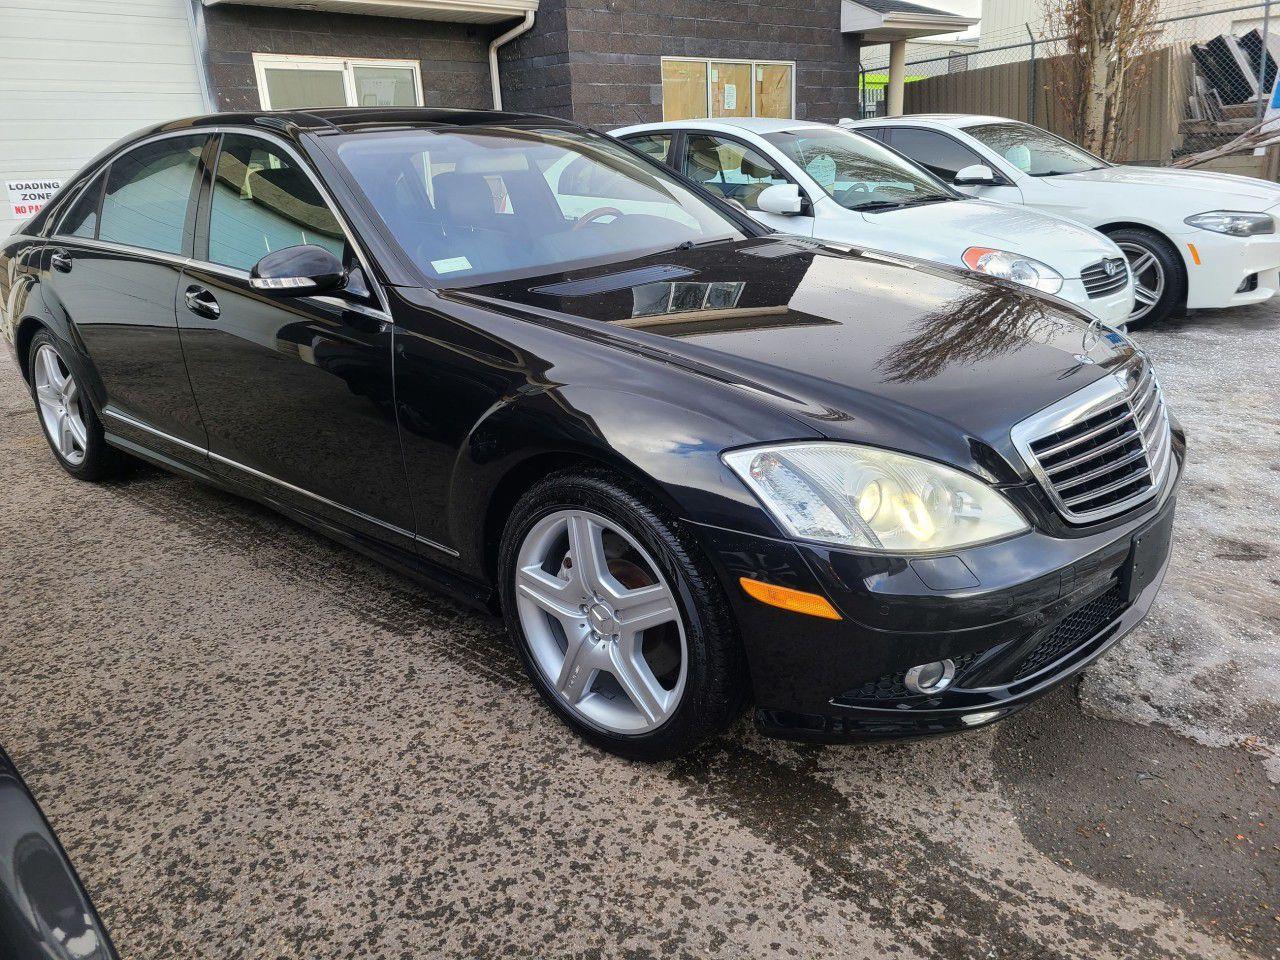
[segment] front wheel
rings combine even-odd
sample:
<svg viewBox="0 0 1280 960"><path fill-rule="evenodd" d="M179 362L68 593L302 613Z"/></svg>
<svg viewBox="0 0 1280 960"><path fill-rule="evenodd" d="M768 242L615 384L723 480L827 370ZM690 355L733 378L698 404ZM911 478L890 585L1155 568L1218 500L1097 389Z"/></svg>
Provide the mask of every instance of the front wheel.
<svg viewBox="0 0 1280 960"><path fill-rule="evenodd" d="M504 615L529 677L547 704L585 739L607 750L633 759L658 760L679 755L728 726L739 713L746 693L745 669L737 635L717 578L689 535L651 498L621 478L591 470L556 475L536 485L518 502L506 527L500 551L501 589Z"/></svg>
<svg viewBox="0 0 1280 960"><path fill-rule="evenodd" d="M1127 322L1128 329L1137 329L1163 322L1185 301L1187 289L1186 271L1176 249L1165 239L1152 231L1134 228L1125 228L1112 231L1107 235L1117 244L1128 260L1135 285L1135 306Z"/></svg>

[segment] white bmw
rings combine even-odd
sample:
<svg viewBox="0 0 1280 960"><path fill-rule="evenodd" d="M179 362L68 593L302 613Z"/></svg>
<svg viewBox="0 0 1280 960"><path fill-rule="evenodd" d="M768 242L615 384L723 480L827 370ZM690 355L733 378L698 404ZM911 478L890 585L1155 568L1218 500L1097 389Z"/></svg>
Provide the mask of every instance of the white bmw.
<svg viewBox="0 0 1280 960"><path fill-rule="evenodd" d="M615 129L612 134L741 206L755 218L778 231L927 259L1011 280L1068 301L1112 327L1125 324L1134 305L1133 285L1121 250L1103 235L1064 219L1005 204L970 198L873 140L828 124L760 118L726 118L649 124Z"/></svg>
<svg viewBox="0 0 1280 960"><path fill-rule="evenodd" d="M1253 178L1193 170L1113 165L1040 128L1005 118L963 115L909 115L896 118L841 122L848 128L875 137L968 194L1060 215L1108 234L1125 252L1135 278L1137 303L1130 326L1158 322L1180 307L1219 308L1265 301L1280 289L1280 233L1276 233L1280 204L1280 185Z"/></svg>

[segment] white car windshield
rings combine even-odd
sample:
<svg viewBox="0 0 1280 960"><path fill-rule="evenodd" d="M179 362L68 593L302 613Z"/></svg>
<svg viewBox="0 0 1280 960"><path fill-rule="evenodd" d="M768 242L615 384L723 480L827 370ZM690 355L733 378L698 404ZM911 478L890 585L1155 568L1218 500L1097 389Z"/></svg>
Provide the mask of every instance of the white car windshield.
<svg viewBox="0 0 1280 960"><path fill-rule="evenodd" d="M763 137L805 170L831 198L847 209L874 211L956 199L957 195L926 171L873 140L839 128L813 127L768 133Z"/></svg>
<svg viewBox="0 0 1280 960"><path fill-rule="evenodd" d="M508 126L400 130L335 137L336 153L397 243L432 284L465 285L630 259L684 244L700 244L745 237L739 225L657 165L636 156L615 141L587 130Z"/></svg>
<svg viewBox="0 0 1280 960"><path fill-rule="evenodd" d="M1009 122L984 124L964 128L964 132L982 143L1017 169L1031 176L1039 177L1069 174L1104 168L1107 164L1080 148L1044 130L1023 123Z"/></svg>

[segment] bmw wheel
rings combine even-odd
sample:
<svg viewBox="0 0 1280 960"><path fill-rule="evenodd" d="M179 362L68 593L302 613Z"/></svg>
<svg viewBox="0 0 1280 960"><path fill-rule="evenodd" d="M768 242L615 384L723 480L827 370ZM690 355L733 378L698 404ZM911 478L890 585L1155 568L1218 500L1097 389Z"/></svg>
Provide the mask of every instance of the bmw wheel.
<svg viewBox="0 0 1280 960"><path fill-rule="evenodd" d="M529 491L514 508L501 545L503 611L530 679L549 706L584 738L610 751L636 759L656 760L675 756L727 726L739 714L745 695L745 670L739 642L717 578L688 534L647 495L602 470L552 476Z"/></svg>
<svg viewBox="0 0 1280 960"><path fill-rule="evenodd" d="M1168 241L1154 232L1135 228L1126 228L1113 231L1108 234L1128 259L1135 286L1135 305L1126 325L1132 330L1163 322L1181 304L1185 302L1187 282L1186 272L1177 252Z"/></svg>

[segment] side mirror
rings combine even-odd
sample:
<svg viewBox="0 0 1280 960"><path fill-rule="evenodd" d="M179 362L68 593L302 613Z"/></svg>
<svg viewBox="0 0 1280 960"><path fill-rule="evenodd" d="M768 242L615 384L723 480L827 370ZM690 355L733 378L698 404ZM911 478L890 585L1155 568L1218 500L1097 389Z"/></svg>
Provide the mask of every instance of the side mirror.
<svg viewBox="0 0 1280 960"><path fill-rule="evenodd" d="M802 211L803 203L797 184L789 183L771 185L763 190L756 198L756 204L759 210L763 212L781 215L797 215Z"/></svg>
<svg viewBox="0 0 1280 960"><path fill-rule="evenodd" d="M250 287L275 296L304 296L331 292L341 289L347 282L347 270L335 255L323 247L309 244L289 247L267 254L256 263L250 272Z"/></svg>
<svg viewBox="0 0 1280 960"><path fill-rule="evenodd" d="M954 185L961 186L989 186L999 184L1001 181L989 166L982 164L974 164L959 170L953 180Z"/></svg>

